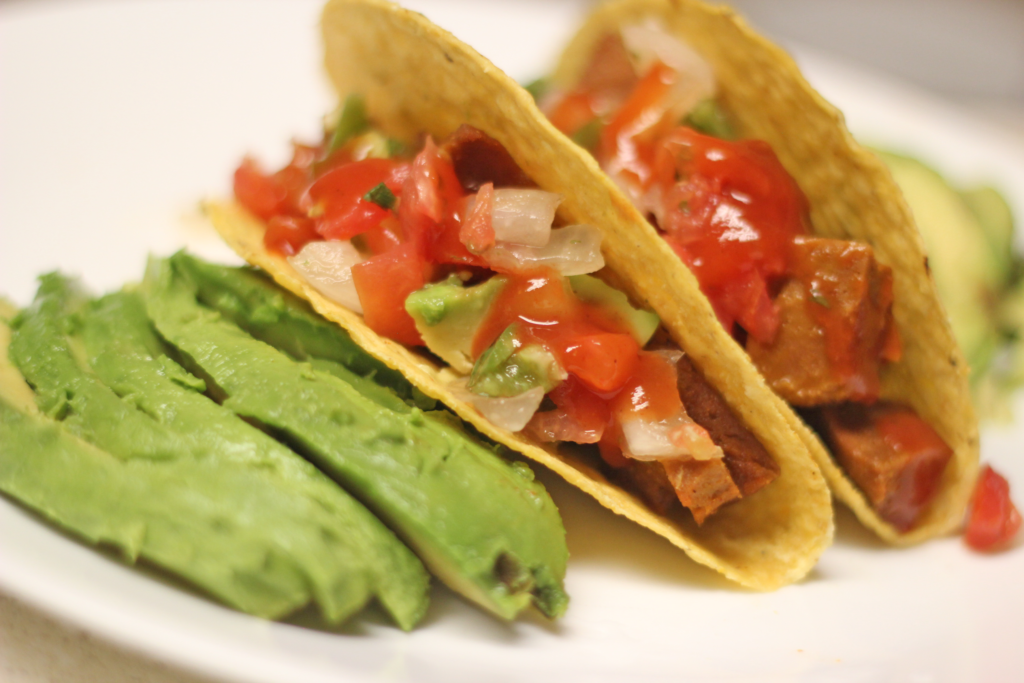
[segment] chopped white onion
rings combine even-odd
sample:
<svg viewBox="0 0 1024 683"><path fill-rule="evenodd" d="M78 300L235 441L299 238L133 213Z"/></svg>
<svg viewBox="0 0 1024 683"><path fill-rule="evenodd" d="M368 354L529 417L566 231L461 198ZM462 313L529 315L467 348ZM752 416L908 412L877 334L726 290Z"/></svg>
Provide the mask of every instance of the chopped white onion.
<svg viewBox="0 0 1024 683"><path fill-rule="evenodd" d="M466 388L466 379L460 379L449 385L456 397L471 404L487 419L494 425L512 432L517 432L523 429L537 411L545 394L543 387L534 387L521 394L506 398L492 398L473 393Z"/></svg>
<svg viewBox="0 0 1024 683"><path fill-rule="evenodd" d="M640 460L653 460L685 456L700 460L724 457L721 448L714 443L706 430L694 422L683 411L668 419L655 421L638 418L621 421L624 455Z"/></svg>
<svg viewBox="0 0 1024 683"><path fill-rule="evenodd" d="M365 260L349 241L315 241L307 244L295 255L288 257L288 262L302 275L305 280L323 295L353 311L362 314L363 310L352 277L351 267Z"/></svg>
<svg viewBox="0 0 1024 683"><path fill-rule="evenodd" d="M652 351L669 362L675 370L676 374L678 374L678 364L679 362L685 354L682 350L675 348L667 348L663 349L659 349Z"/></svg>
<svg viewBox="0 0 1024 683"><path fill-rule="evenodd" d="M484 259L495 268L510 271L522 271L544 266L552 268L565 276L580 275L594 272L604 267L604 260L600 248L602 235L598 228L588 225L573 225L552 230L550 240L545 247L534 247L522 245L499 243L482 254Z"/></svg>
<svg viewBox="0 0 1024 683"><path fill-rule="evenodd" d="M504 188L494 190L493 225L496 241L538 247L542 247L548 244L556 209L561 200L561 195L537 189L518 189Z"/></svg>
<svg viewBox="0 0 1024 683"><path fill-rule="evenodd" d="M690 46L677 37L668 33L657 22L627 26L620 31L628 52L634 57L634 64L639 74L644 74L656 60L675 70L680 77L673 87L670 97L672 101L666 104L666 111L671 110L673 119L679 119L701 101L714 96L716 89L716 81L710 64Z"/></svg>
<svg viewBox="0 0 1024 683"><path fill-rule="evenodd" d="M526 427L526 432L541 441L549 443L566 442L571 442L583 444L598 443L604 434L604 425L597 428L586 428L569 413L560 408L548 411L536 413Z"/></svg>
<svg viewBox="0 0 1024 683"><path fill-rule="evenodd" d="M679 457L687 457L699 460L706 460L723 457L723 450L714 443L707 431L692 420L683 406L675 415L663 420L650 420L634 415L623 416L621 420L623 454L641 460L652 460ZM653 351L669 363L669 370L675 379L678 375L678 364L684 353L678 349L671 348Z"/></svg>

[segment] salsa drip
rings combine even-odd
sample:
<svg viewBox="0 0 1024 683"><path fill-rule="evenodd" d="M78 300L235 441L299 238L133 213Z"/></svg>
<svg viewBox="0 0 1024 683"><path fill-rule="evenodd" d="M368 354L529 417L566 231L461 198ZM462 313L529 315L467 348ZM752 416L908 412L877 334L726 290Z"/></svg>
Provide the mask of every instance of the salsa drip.
<svg viewBox="0 0 1024 683"><path fill-rule="evenodd" d="M689 48L678 44L678 54L664 47L664 40L647 41L661 46L656 54L639 42L627 47L619 33L600 40L579 84L571 91L551 95L541 102L556 126L589 148L613 180L625 190L683 262L689 266L724 327L742 344L773 389L792 405L809 410L840 463L881 516L902 532L918 523L935 494L952 451L913 409L880 401L880 368L901 358L902 349L892 313L893 293L892 269L878 262L868 244L811 236L806 198L765 141L735 139L728 121L715 102L713 83L701 91L687 74L665 62L686 63ZM858 419L838 419L854 411Z"/></svg>
<svg viewBox="0 0 1024 683"><path fill-rule="evenodd" d="M657 316L633 308L622 294L589 275L565 275L578 265L571 256L543 254L545 247L502 243L496 216L504 188L534 188L499 142L465 125L438 146L428 136L416 155L365 127L341 145L334 134L315 147L295 144L291 163L275 173L265 173L249 158L235 172L236 199L266 224L265 248L288 258L298 268L309 245L348 243L351 278L366 325L380 334L409 346L424 346L467 375L463 393L492 422L548 442L596 443L607 465L624 471L654 465L653 483L689 507L699 523L724 503L751 494L778 475L778 468L758 442L724 453L705 428L690 418L680 396L679 350L644 348L658 326ZM701 496L695 476L687 476L683 463L695 460L731 485ZM442 333L435 319L458 309L452 318L480 309L470 328ZM503 401L527 406L529 420L510 428L499 415ZM733 482L729 467L743 474L748 452L756 455L755 473L742 487ZM598 242L593 248L600 262L580 270L589 273L603 265ZM688 383L706 385L699 373L690 372ZM573 227L552 228L549 244L556 244L555 234ZM572 238L565 250L584 249Z"/></svg>

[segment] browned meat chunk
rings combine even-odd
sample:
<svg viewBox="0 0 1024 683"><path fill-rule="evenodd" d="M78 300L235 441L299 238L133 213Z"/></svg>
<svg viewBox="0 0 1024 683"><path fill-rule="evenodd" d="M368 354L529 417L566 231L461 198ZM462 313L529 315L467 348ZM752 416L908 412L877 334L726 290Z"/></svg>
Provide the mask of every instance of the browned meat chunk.
<svg viewBox="0 0 1024 683"><path fill-rule="evenodd" d="M508 152L499 142L474 127L464 124L445 140L441 147L450 156L456 174L463 188L469 192L476 192L484 183L491 182L497 188L504 187L527 188L536 187L535 183L522 171Z"/></svg>
<svg viewBox="0 0 1024 683"><path fill-rule="evenodd" d="M617 478L638 493L655 510L663 514L672 508L676 500L689 509L699 524L726 503L752 494L775 479L781 470L752 433L745 427L722 397L684 355L678 364L678 386L681 398L691 418L708 432L714 442L723 449L724 458L701 461L693 459L668 459L657 462L628 461L626 466L615 471Z"/></svg>
<svg viewBox="0 0 1024 683"><path fill-rule="evenodd" d="M775 479L781 470L759 441L739 419L714 387L710 385L684 355L678 364L680 396L690 417L698 424L707 430L713 441L723 449L725 465L742 496L749 496Z"/></svg>
<svg viewBox="0 0 1024 683"><path fill-rule="evenodd" d="M752 360L772 389L788 403L798 406L811 406L828 402L838 402L848 397L844 382L831 371L824 333L808 309L807 289L800 280L790 280L783 287L774 302L778 309L780 324L775 338L769 346L749 336L745 347Z"/></svg>
<svg viewBox="0 0 1024 683"><path fill-rule="evenodd" d="M852 403L829 406L817 410L811 419L819 429L838 463L861 490L880 516L903 533L915 525L935 494L944 469L952 456L952 451L933 429L910 408L893 403L880 403L870 406Z"/></svg>
<svg viewBox="0 0 1024 683"><path fill-rule="evenodd" d="M700 524L724 504L743 497L722 459L715 459L702 461L690 459L672 459L663 461L663 468L680 502L691 511L696 522Z"/></svg>
<svg viewBox="0 0 1024 683"><path fill-rule="evenodd" d="M724 504L743 497L721 459L702 461L687 459L671 459L656 461L630 460L626 466L613 470L614 478L641 497L652 509L660 514L667 514L680 503L689 509L697 523L701 524L711 514Z"/></svg>
<svg viewBox="0 0 1024 683"><path fill-rule="evenodd" d="M629 460L627 464L623 467L613 469L611 474L613 478L626 488L637 493L652 510L663 515L668 514L679 502L676 492L669 480L664 467L659 462L651 461Z"/></svg>
<svg viewBox="0 0 1024 683"><path fill-rule="evenodd" d="M884 359L895 360L897 346L892 320L892 272L888 267L878 264L869 245L825 238L799 238L793 250L793 276L782 288L775 301L780 317L779 330L772 344L764 344L751 337L747 342L748 353L774 390L789 403L804 407L847 401L870 402L877 399L879 391L879 367Z"/></svg>

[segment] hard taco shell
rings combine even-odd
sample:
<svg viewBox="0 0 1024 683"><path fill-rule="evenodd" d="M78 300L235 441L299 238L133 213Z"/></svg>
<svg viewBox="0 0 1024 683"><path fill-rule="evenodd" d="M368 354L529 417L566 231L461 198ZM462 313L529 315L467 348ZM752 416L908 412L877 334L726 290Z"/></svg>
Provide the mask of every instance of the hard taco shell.
<svg viewBox="0 0 1024 683"><path fill-rule="evenodd" d="M847 129L842 114L827 102L805 80L790 55L757 34L730 9L688 0L624 0L605 4L592 13L564 51L553 77L556 83L569 87L579 79L598 40L622 27L654 19L699 52L714 68L720 99L741 137L766 140L808 198L814 234L871 244L879 261L894 269L894 315L903 345L903 359L883 369L882 398L911 405L939 434L955 452L943 475L937 496L915 528L902 534L876 514L863 495L838 467L821 441L790 409L782 414L814 456L836 497L852 509L859 520L891 544L909 545L958 529L977 475L979 442L977 419L970 401L967 364L956 342L929 272L924 248L909 208L889 171L875 155L857 143ZM634 232L655 232L639 213L633 212ZM688 270L677 258L677 269ZM679 298L691 296L689 288Z"/></svg>
<svg viewBox="0 0 1024 683"><path fill-rule="evenodd" d="M608 275L638 303L657 311L673 338L716 387L780 465L781 476L756 494L722 508L699 528L687 512L669 518L653 513L639 498L609 482L596 467L596 460L568 448L560 449L493 426L470 405L457 399L446 386L453 375L418 353L372 332L358 315L319 295L283 258L263 248L264 225L235 204L210 204L206 210L221 234L243 258L267 271L283 286L308 300L319 313L343 326L361 346L392 367L401 370L419 389L443 402L483 434L548 467L610 509L662 535L697 561L748 587L769 591L805 577L832 538L830 492L788 415L788 409L769 389L741 349L725 334L692 277L653 231L636 230L637 212L611 187L592 158L555 130L540 113L529 94L479 54L420 15L379 0L333 0L324 10L322 21L327 70L339 95L362 93L372 120L388 134L411 139L424 132L440 140L466 122L501 142L525 173L544 189L564 195L559 215L566 223L589 223L602 229Z"/></svg>

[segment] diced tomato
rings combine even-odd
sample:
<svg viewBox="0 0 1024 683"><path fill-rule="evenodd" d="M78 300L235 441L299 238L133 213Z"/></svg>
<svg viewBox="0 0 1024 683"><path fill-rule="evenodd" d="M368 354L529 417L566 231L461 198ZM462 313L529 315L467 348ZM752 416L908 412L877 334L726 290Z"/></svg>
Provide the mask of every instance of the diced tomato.
<svg viewBox="0 0 1024 683"><path fill-rule="evenodd" d="M287 211L288 194L285 188L279 186L272 177L262 172L259 166L253 159L246 157L234 173L233 188L236 199L247 209L262 220L267 220L273 216Z"/></svg>
<svg viewBox="0 0 1024 683"><path fill-rule="evenodd" d="M631 334L598 333L578 337L566 348L562 355L566 370L577 377L592 390L602 393L618 391L632 375L637 366L640 347Z"/></svg>
<svg viewBox="0 0 1024 683"><path fill-rule="evenodd" d="M404 189L408 191L404 208L414 213L421 213L435 223L441 222L443 214L443 205L440 187L441 183L442 161L439 151L432 138L428 137L423 150L414 159L410 175L407 180Z"/></svg>
<svg viewBox="0 0 1024 683"><path fill-rule="evenodd" d="M999 550L1009 544L1019 531L1022 523L1022 517L1011 500L1008 481L988 465L984 465L981 471L968 512L965 541L972 549L983 551Z"/></svg>
<svg viewBox="0 0 1024 683"><path fill-rule="evenodd" d="M465 266L488 267L486 262L481 256L472 253L460 239L462 220L460 210L448 213L440 225L436 227L429 242L425 248L428 260L433 263L442 264L455 264Z"/></svg>
<svg viewBox="0 0 1024 683"><path fill-rule="evenodd" d="M624 419L637 417L648 420L662 420L675 416L683 410L682 402L679 394L677 372L668 359L655 352L640 351L638 358L637 368L629 380L613 399L612 406L613 413L620 422Z"/></svg>
<svg viewBox="0 0 1024 683"><path fill-rule="evenodd" d="M558 129L567 135L571 135L592 120L597 114L593 105L591 93L584 91L575 91L567 95L558 102L548 116L551 123Z"/></svg>
<svg viewBox="0 0 1024 683"><path fill-rule="evenodd" d="M424 149L419 152L412 163L410 172L403 185L401 193L401 209L399 213L402 226L404 240L417 246L424 254L433 234L443 217L443 204L440 189L440 179L438 169L441 164L439 152L431 137L427 137Z"/></svg>
<svg viewBox="0 0 1024 683"><path fill-rule="evenodd" d="M405 174L404 163L388 159L371 158L334 167L316 179L309 189L309 196L318 232L326 239L343 240L376 228L392 211L364 198L371 189L383 183L396 195L401 191Z"/></svg>
<svg viewBox="0 0 1024 683"><path fill-rule="evenodd" d="M287 214L298 216L304 216L301 205L310 177L311 168L318 154L318 148L295 144L293 148L293 156L290 164L270 176L265 174L253 159L246 157L234 174L234 192L237 200L250 211L263 220L269 220L272 216Z"/></svg>
<svg viewBox="0 0 1024 683"><path fill-rule="evenodd" d="M571 413L583 428L598 433L602 433L610 418L610 412L606 401L590 391L576 378L570 376L549 393L549 397L559 408Z"/></svg>
<svg viewBox="0 0 1024 683"><path fill-rule="evenodd" d="M383 254L402 244L401 227L398 219L393 215L388 215L374 228L363 233L363 239L368 249L374 254Z"/></svg>
<svg viewBox="0 0 1024 683"><path fill-rule="evenodd" d="M489 182L482 185L476 195L476 201L472 209L461 224L459 235L460 242L473 254L481 254L495 244L495 234L492 219L494 200L494 184Z"/></svg>
<svg viewBox="0 0 1024 683"><path fill-rule="evenodd" d="M713 301L719 316L727 330L733 331L732 322L737 323L753 337L765 344L772 343L779 326L779 312L769 296L767 283L762 275L754 269L741 273L732 281L708 291L709 298Z"/></svg>
<svg viewBox="0 0 1024 683"><path fill-rule="evenodd" d="M267 228L264 234L264 245L268 250L289 256L298 253L307 243L320 239L312 220L300 217L285 215L274 215L267 222Z"/></svg>
<svg viewBox="0 0 1024 683"><path fill-rule="evenodd" d="M596 443L601 440L609 421L610 414L607 401L586 388L580 380L570 375L548 394L548 398L557 406L554 410L536 413L528 426L529 432L545 441L568 441L576 443Z"/></svg>
<svg viewBox="0 0 1024 683"><path fill-rule="evenodd" d="M422 339L405 307L406 297L426 284L426 271L428 267L412 244L404 244L352 267L353 280L364 311L364 319L368 326L376 332L401 343L413 346L423 345Z"/></svg>
<svg viewBox="0 0 1024 683"><path fill-rule="evenodd" d="M645 186L650 179L653 149L649 143L656 131L665 124L664 119L670 104L669 92L679 76L675 70L660 62L656 62L641 79L625 103L621 106L601 132L598 157L612 174L626 173L630 180Z"/></svg>
<svg viewBox="0 0 1024 683"><path fill-rule="evenodd" d="M621 429L617 422L613 422L605 431L601 439L598 443L599 452L603 460L610 466L614 468L619 468L626 467L629 463L629 459L624 455L620 444L621 434Z"/></svg>

